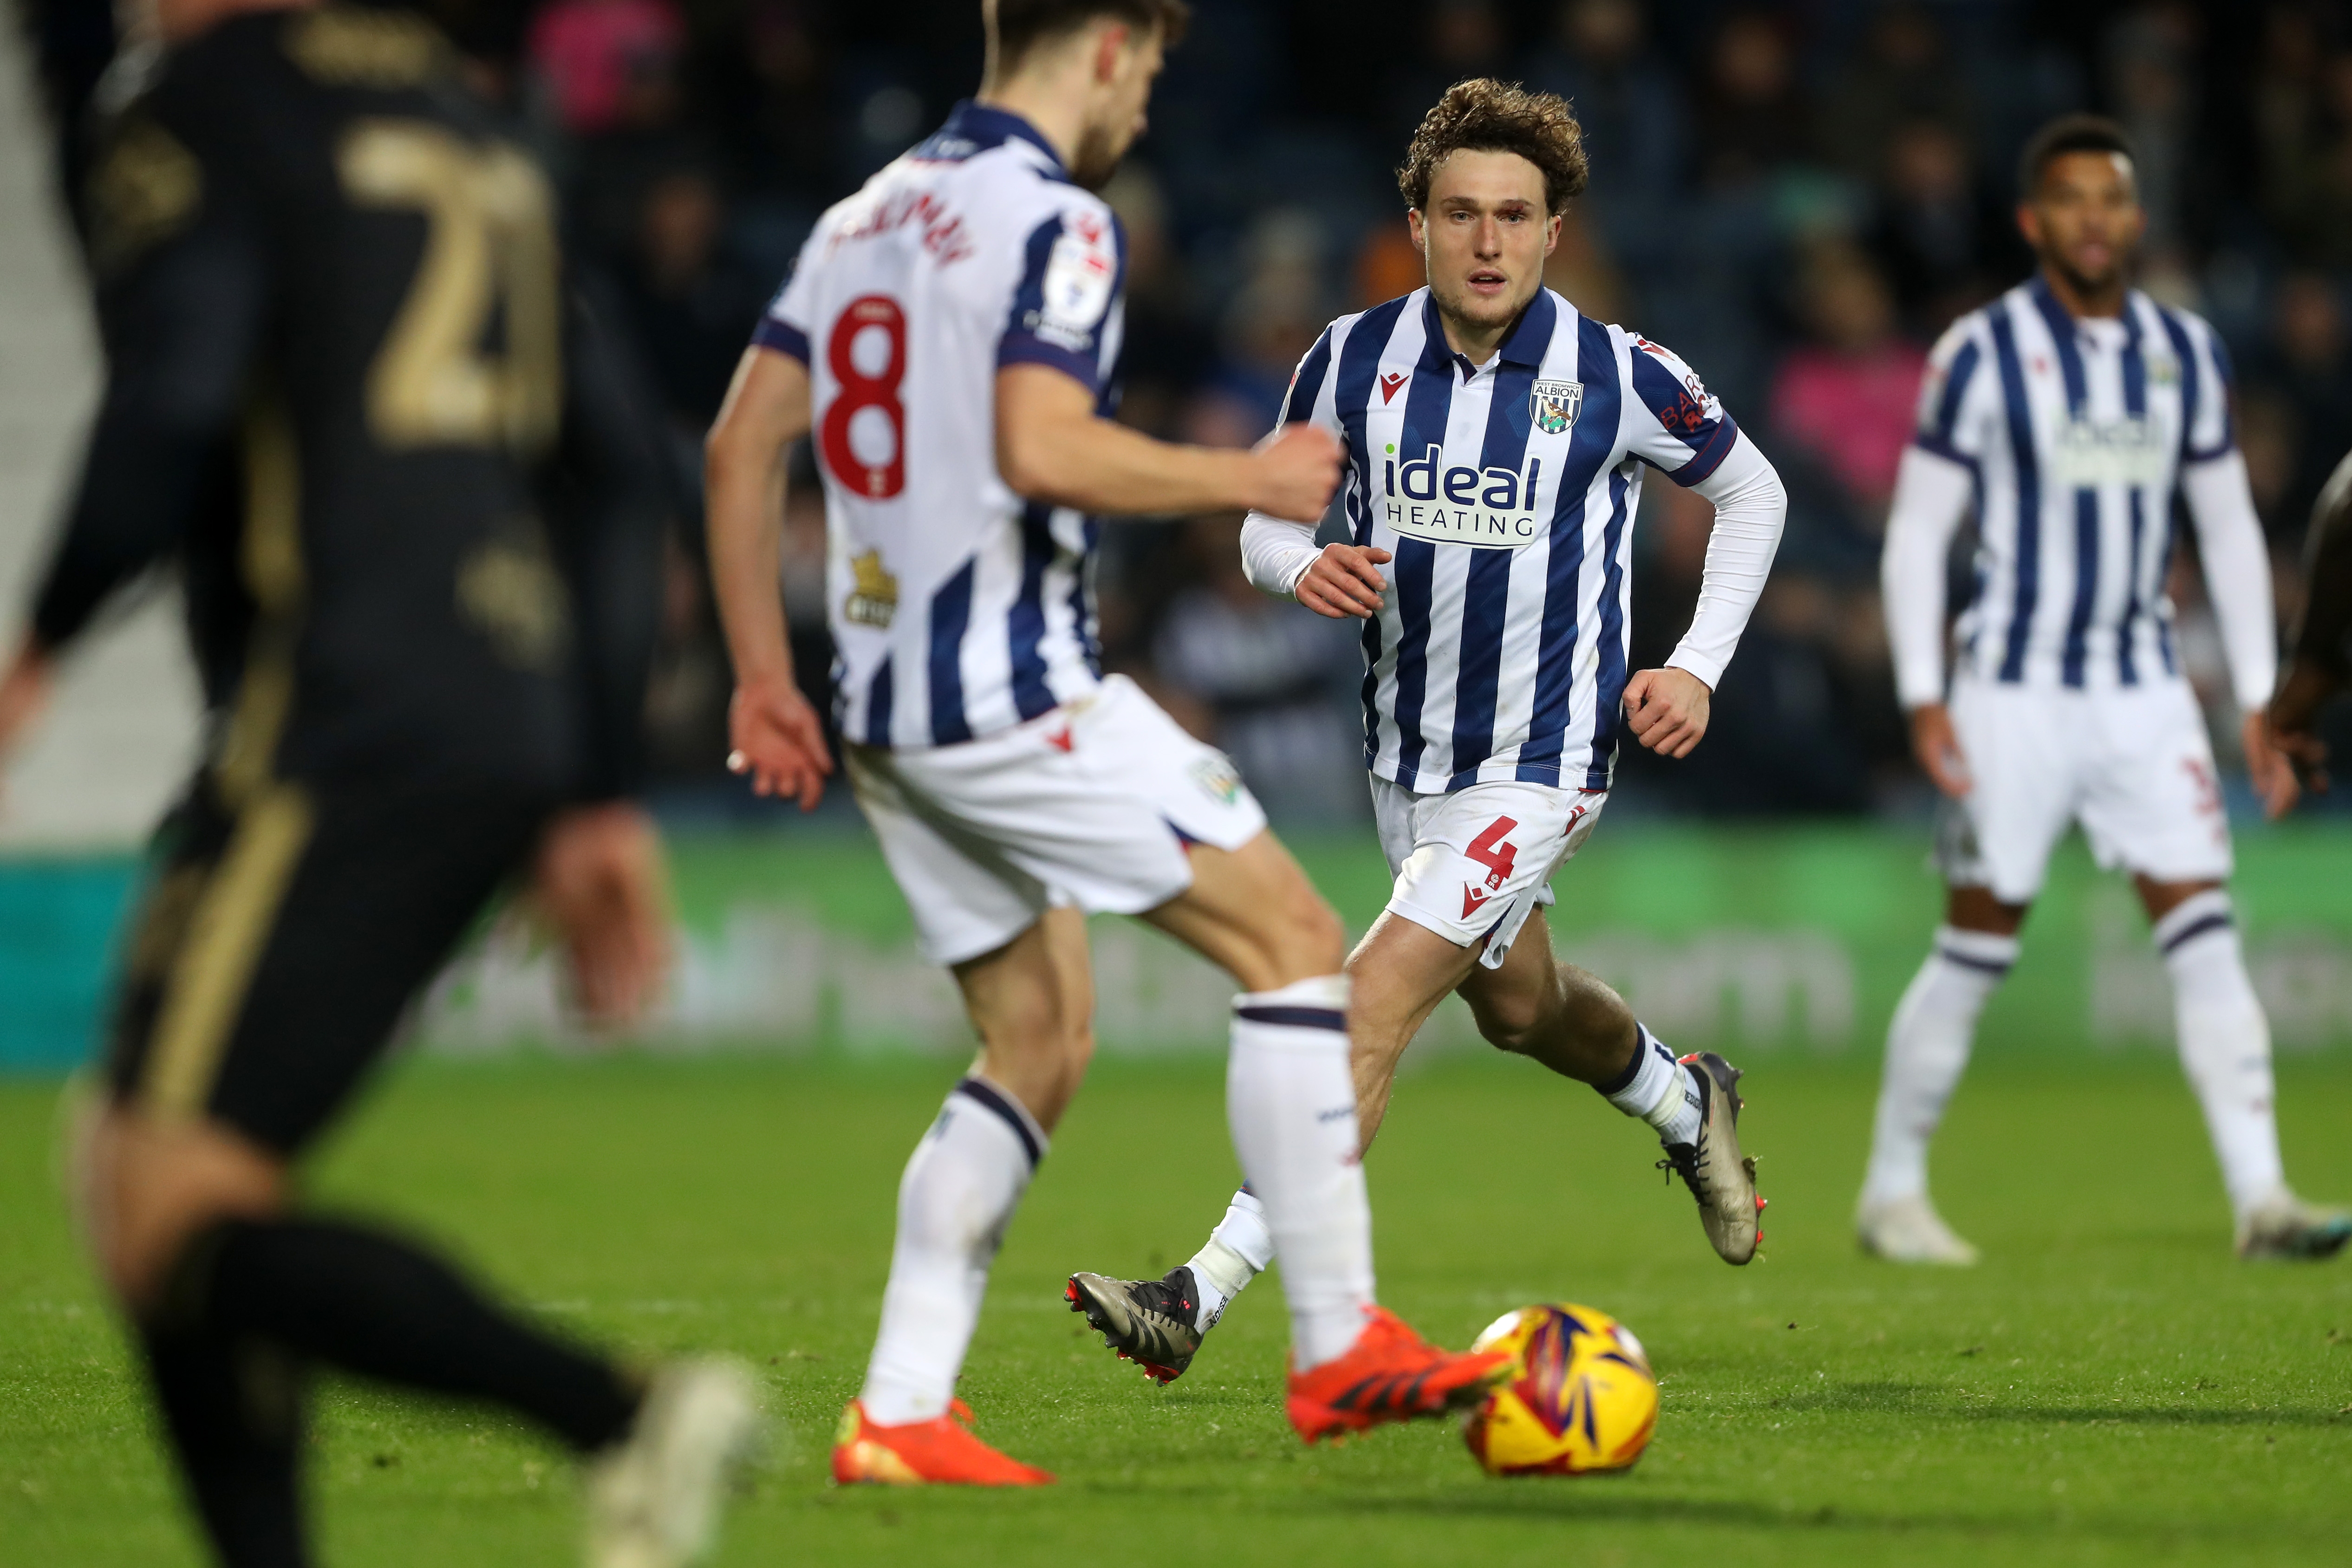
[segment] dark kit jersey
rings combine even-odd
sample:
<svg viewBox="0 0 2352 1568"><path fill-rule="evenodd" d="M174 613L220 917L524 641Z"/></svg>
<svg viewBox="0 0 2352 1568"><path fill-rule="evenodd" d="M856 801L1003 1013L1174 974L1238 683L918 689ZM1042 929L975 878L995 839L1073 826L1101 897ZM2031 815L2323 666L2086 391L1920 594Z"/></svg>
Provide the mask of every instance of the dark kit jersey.
<svg viewBox="0 0 2352 1568"><path fill-rule="evenodd" d="M234 18L165 57L103 131L88 195L89 236L110 379L69 522L36 606L35 634L51 649L75 636L111 591L154 563L175 557L184 570L193 641L213 719L213 779L232 800L262 779L424 777L594 796L632 784L663 499L655 452L614 354L583 308L567 303L546 181L459 82L446 41L412 12L331 5Z"/></svg>

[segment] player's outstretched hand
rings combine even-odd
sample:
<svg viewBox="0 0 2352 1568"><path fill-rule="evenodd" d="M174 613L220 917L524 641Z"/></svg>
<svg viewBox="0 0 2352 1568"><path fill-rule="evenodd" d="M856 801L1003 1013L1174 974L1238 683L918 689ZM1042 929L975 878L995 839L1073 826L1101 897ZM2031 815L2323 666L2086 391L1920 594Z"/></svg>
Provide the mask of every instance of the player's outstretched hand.
<svg viewBox="0 0 2352 1568"><path fill-rule="evenodd" d="M1383 549L1336 543L1328 546L1299 578L1294 593L1298 602L1328 617L1369 619L1381 612L1386 583L1378 568L1392 559L1391 553Z"/></svg>
<svg viewBox="0 0 2352 1568"><path fill-rule="evenodd" d="M2242 739L2251 783L2263 805L2266 820L2278 821L2292 810L2302 793L2294 768L2284 747L2274 740L2267 713L2256 712L2246 715L2242 723ZM2319 746L2315 736L2305 737L2311 746Z"/></svg>
<svg viewBox="0 0 2352 1568"><path fill-rule="evenodd" d="M1320 522L1339 483L1343 452L1337 439L1320 426L1301 423L1282 426L1261 442L1255 452L1255 483L1250 508L1274 517L1310 525Z"/></svg>
<svg viewBox="0 0 2352 1568"><path fill-rule="evenodd" d="M1710 687L1686 671L1667 667L1637 672L1626 685L1622 706L1631 729L1643 746L1665 757L1678 759L1688 756L1706 732L1711 708Z"/></svg>
<svg viewBox="0 0 2352 1568"><path fill-rule="evenodd" d="M1939 791L1954 800L1967 796L1973 785L1947 706L1939 702L1922 704L1909 712L1915 757Z"/></svg>
<svg viewBox="0 0 2352 1568"><path fill-rule="evenodd" d="M729 770L750 776L755 794L795 798L803 812L814 810L822 799L825 778L833 772L834 763L825 742L822 719L792 680L780 678L740 683L730 702Z"/></svg>
<svg viewBox="0 0 2352 1568"><path fill-rule="evenodd" d="M666 866L657 832L645 810L631 803L614 802L568 810L553 819L544 832L535 863L531 899L563 946L576 1005L593 1026L622 1026L640 1017L660 995L670 960L670 910Z"/></svg>

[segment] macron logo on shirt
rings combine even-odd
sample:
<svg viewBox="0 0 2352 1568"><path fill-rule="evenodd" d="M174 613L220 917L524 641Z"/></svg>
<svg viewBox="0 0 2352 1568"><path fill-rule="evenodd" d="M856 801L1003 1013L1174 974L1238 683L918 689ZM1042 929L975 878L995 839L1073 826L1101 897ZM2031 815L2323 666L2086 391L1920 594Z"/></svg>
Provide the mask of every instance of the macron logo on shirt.
<svg viewBox="0 0 2352 1568"><path fill-rule="evenodd" d="M1406 372L1381 373L1380 380L1384 405L1391 402L1396 392L1403 386L1409 378Z"/></svg>

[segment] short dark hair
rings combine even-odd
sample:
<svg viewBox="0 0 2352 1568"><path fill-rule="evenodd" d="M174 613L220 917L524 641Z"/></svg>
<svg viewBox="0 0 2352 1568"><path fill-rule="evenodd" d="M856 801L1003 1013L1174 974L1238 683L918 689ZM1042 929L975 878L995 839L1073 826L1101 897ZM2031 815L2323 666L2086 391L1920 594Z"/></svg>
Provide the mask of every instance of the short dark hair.
<svg viewBox="0 0 2352 1568"><path fill-rule="evenodd" d="M1543 174L1547 211L1557 214L1585 188L1590 172L1580 127L1568 101L1555 94L1529 91L1520 86L1483 78L1462 80L1451 87L1417 128L1396 175L1400 190L1412 208L1425 211L1434 169L1448 156L1460 150L1517 153L1535 165Z"/></svg>
<svg viewBox="0 0 2352 1568"><path fill-rule="evenodd" d="M2050 165L2059 157L2074 152L2091 152L2119 154L2137 164L2137 153L2130 140L2119 123L2104 116L2080 112L2065 114L2044 124L2028 142L2019 162L2017 193L2021 202L2033 199Z"/></svg>
<svg viewBox="0 0 2352 1568"><path fill-rule="evenodd" d="M995 75L1015 68L1037 44L1070 32L1100 17L1124 21L1143 33L1158 28L1163 46L1171 48L1181 40L1189 21L1191 6L1182 0L983 0L983 18L988 36L990 73Z"/></svg>

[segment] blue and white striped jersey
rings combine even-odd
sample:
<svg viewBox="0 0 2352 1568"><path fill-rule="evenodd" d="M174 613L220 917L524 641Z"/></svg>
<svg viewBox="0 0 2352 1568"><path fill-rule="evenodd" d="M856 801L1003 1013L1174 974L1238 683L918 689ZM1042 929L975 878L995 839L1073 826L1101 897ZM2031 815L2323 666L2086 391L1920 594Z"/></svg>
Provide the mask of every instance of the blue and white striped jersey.
<svg viewBox="0 0 2352 1568"><path fill-rule="evenodd" d="M1102 201L1073 184L1049 144L1020 116L966 102L931 136L822 216L754 341L807 362L813 385L812 434L828 499L828 615L836 647L837 718L851 742L900 748L952 744L1011 727L1092 691L1100 681L1091 579L1098 524L1073 510L1029 503L1003 484L995 459L994 379L1002 366L1036 362L1063 370L1094 391L1105 408L1123 329L1124 237Z"/></svg>
<svg viewBox="0 0 2352 1568"><path fill-rule="evenodd" d="M2186 466L2229 456L2234 450L2227 351L2204 320L2130 290L2120 319L2074 319L2038 276L1954 323L1936 347L1920 396L1916 446L1965 465L1972 476L1979 538L1973 596L1960 621L1961 664L1979 679L2071 687L2126 685L2178 674L2165 582L2174 544L2175 499Z"/></svg>
<svg viewBox="0 0 2352 1568"><path fill-rule="evenodd" d="M1739 439L1734 423L1680 358L1635 334L1584 317L1557 293L1540 291L1496 354L1476 368L1449 349L1426 287L1331 324L1300 364L1284 413L1286 423L1309 419L1339 435L1348 454L1341 497L1357 544L1392 551L1385 606L1363 629L1365 757L1371 772L1423 794L1510 779L1575 789L1607 789L1613 767L1628 668L1631 531L1644 462L1687 486L1711 476Z"/></svg>

